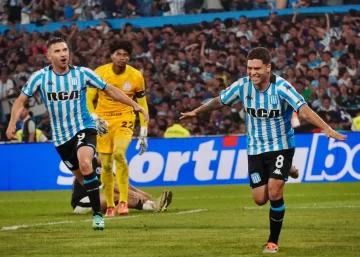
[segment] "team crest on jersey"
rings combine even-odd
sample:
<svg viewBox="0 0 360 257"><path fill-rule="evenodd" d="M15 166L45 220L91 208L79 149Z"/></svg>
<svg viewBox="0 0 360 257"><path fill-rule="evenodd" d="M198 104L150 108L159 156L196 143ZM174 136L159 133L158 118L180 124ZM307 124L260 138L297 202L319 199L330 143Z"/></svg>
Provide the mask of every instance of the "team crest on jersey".
<svg viewBox="0 0 360 257"><path fill-rule="evenodd" d="M71 84L72 86L76 86L78 83L76 82L78 82L77 78L71 78Z"/></svg>
<svg viewBox="0 0 360 257"><path fill-rule="evenodd" d="M278 104L278 100L276 95L271 95L270 98L270 103L274 105Z"/></svg>
<svg viewBox="0 0 360 257"><path fill-rule="evenodd" d="M126 81L123 86L122 89L125 91L130 91L131 89L131 83L128 81Z"/></svg>

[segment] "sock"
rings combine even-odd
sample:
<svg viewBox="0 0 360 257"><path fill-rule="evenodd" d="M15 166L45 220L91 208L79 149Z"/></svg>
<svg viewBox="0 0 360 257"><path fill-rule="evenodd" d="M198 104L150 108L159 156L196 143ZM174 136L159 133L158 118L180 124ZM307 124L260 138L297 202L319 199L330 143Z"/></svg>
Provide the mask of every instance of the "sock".
<svg viewBox="0 0 360 257"><path fill-rule="evenodd" d="M127 204L128 200L129 175L129 171L126 158L126 151L130 142L129 140L122 138L117 138L116 140L115 138L114 149L114 157L116 165L116 179L119 187L119 191L120 195L119 203L123 202Z"/></svg>
<svg viewBox="0 0 360 257"><path fill-rule="evenodd" d="M149 200L147 200L143 205L143 210L147 210L151 211L154 210L154 202Z"/></svg>
<svg viewBox="0 0 360 257"><path fill-rule="evenodd" d="M128 199L128 187L129 181L128 183L129 178L128 177L129 175L127 163L125 158L120 162L116 161L116 178L119 188L120 196L119 203L122 202L127 203Z"/></svg>
<svg viewBox="0 0 360 257"><path fill-rule="evenodd" d="M101 159L102 166L101 173L101 181L104 187L104 194L108 209L110 207L115 207L114 198L114 185L115 187L114 180L114 176L112 170L112 158L111 154L99 154Z"/></svg>
<svg viewBox="0 0 360 257"><path fill-rule="evenodd" d="M84 186L87 192L88 198L89 196L91 206L93 210L93 215L98 215L102 216L100 210L100 201L99 186L99 182L95 172L92 172L92 173L88 175L84 175Z"/></svg>
<svg viewBox="0 0 360 257"><path fill-rule="evenodd" d="M143 202L142 204L141 200L139 200L135 207L135 209L140 210L144 209L143 208Z"/></svg>
<svg viewBox="0 0 360 257"><path fill-rule="evenodd" d="M270 234L268 242L271 242L277 244L281 230L285 211L285 207L283 198L274 201L270 200L271 207L270 205L270 212L269 216L270 220Z"/></svg>

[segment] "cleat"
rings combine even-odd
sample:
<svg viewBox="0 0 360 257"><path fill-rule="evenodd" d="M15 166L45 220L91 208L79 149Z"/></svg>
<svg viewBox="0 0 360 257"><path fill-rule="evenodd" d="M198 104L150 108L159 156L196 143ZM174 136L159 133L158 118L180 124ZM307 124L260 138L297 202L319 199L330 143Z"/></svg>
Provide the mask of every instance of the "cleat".
<svg viewBox="0 0 360 257"><path fill-rule="evenodd" d="M289 172L289 176L294 179L297 179L299 177L299 173L298 169L294 166L292 166Z"/></svg>
<svg viewBox="0 0 360 257"><path fill-rule="evenodd" d="M94 215L93 218L93 225L92 225L94 230L103 230L105 226L104 225L104 219L99 215Z"/></svg>
<svg viewBox="0 0 360 257"><path fill-rule="evenodd" d="M263 252L264 253L277 253L278 251L278 246L276 244L269 242L265 245L265 248Z"/></svg>
<svg viewBox="0 0 360 257"><path fill-rule="evenodd" d="M162 209L161 208L161 212L162 212L166 211L168 206L170 205L172 201L172 197L173 195L172 191L164 191L165 194L166 192L166 202Z"/></svg>
<svg viewBox="0 0 360 257"><path fill-rule="evenodd" d="M107 208L106 212L105 217L114 217L116 212L114 207L110 207L108 208Z"/></svg>
<svg viewBox="0 0 360 257"><path fill-rule="evenodd" d="M129 212L128 205L126 203L122 202L120 202L118 206L118 214L121 215L127 215Z"/></svg>
<svg viewBox="0 0 360 257"><path fill-rule="evenodd" d="M155 199L154 206L154 212L157 212L162 211L162 210L166 204L167 200L168 193L167 192L169 191L164 191L161 195L156 201Z"/></svg>

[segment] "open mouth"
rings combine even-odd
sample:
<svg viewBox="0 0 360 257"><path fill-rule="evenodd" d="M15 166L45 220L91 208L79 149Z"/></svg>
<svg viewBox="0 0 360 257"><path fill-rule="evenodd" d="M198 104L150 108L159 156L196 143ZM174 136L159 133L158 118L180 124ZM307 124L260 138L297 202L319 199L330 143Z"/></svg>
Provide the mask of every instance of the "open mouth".
<svg viewBox="0 0 360 257"><path fill-rule="evenodd" d="M65 58L64 58L60 60L62 64L66 64L67 59Z"/></svg>

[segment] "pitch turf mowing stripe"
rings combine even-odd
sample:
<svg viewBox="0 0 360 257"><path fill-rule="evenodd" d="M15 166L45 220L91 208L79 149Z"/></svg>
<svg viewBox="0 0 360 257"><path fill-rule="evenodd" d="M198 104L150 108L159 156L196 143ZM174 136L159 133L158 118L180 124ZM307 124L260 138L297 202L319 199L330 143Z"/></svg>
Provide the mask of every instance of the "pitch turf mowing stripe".
<svg viewBox="0 0 360 257"><path fill-rule="evenodd" d="M47 226L63 224L79 223L90 222L92 221L92 219L88 219L86 220L74 221L70 220L55 222L42 223L32 224L28 225L28 224L19 225L11 226L6 226L1 229L1 231L18 230L16 229L22 228L26 228L40 226ZM166 213L163 215L181 215L195 213L206 211L206 209L195 209L193 210L176 212L172 213ZM125 216L110 218L105 218L106 221L112 220L116 220L133 218L137 218L143 216L141 215L135 215L133 216ZM159 214L155 214L153 215L157 215Z"/></svg>

